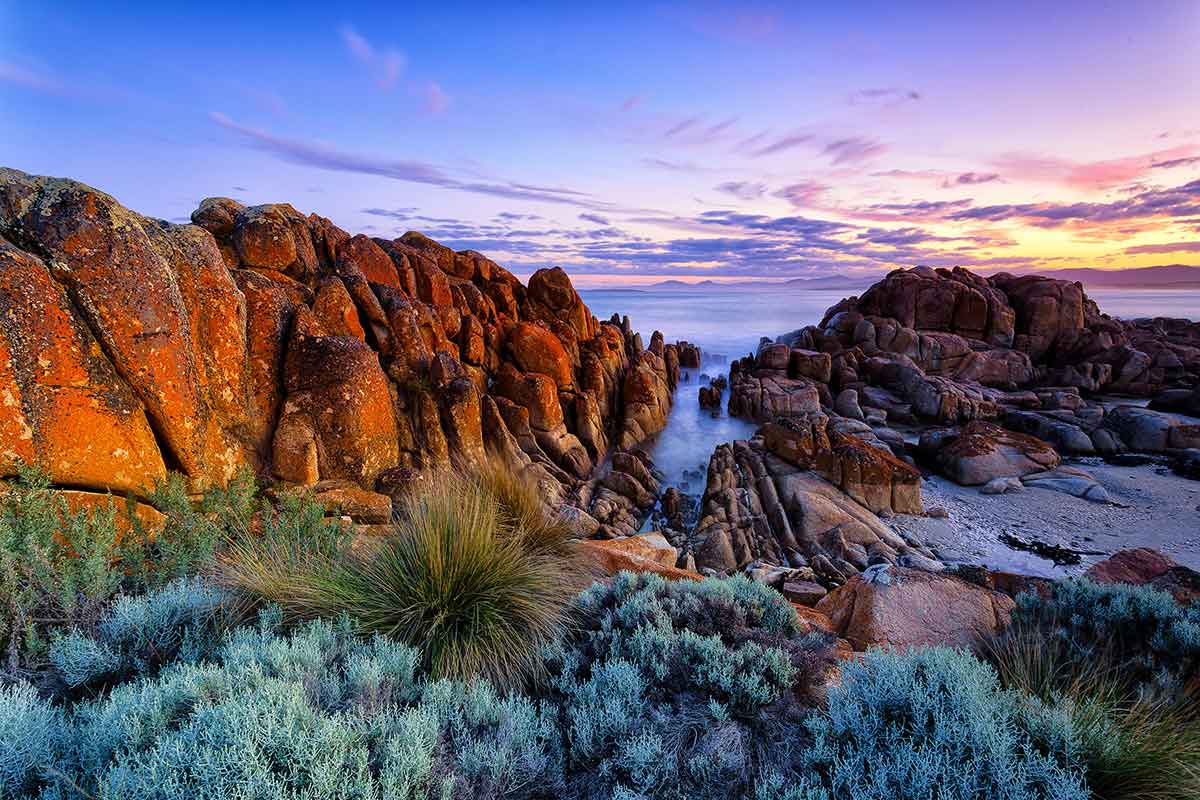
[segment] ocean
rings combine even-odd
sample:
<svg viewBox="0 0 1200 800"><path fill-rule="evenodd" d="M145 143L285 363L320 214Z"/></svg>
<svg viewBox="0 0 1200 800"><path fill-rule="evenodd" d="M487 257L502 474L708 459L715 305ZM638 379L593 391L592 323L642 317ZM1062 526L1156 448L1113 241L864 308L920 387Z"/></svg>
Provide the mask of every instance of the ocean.
<svg viewBox="0 0 1200 800"><path fill-rule="evenodd" d="M757 426L728 416L722 409L716 417L698 407L697 395L702 375L727 374L729 361L754 352L761 337L771 338L806 325L819 323L826 310L854 290L695 289L579 289L579 293L598 319L608 319L614 313L628 317L647 343L654 330L661 330L669 343L684 339L700 346L705 359L700 370L689 370L677 389L674 407L666 429L655 438L650 451L656 465L666 476L666 483L691 494L702 492L709 455L717 444L751 436ZM1105 313L1124 318L1164 316L1200 319L1200 290L1096 290L1088 292Z"/></svg>

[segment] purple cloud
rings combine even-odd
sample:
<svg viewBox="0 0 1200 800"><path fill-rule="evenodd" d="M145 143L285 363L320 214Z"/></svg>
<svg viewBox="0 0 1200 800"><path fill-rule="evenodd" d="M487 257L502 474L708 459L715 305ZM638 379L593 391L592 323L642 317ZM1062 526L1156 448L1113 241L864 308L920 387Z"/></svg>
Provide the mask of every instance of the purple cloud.
<svg viewBox="0 0 1200 800"><path fill-rule="evenodd" d="M946 218L953 221L983 221L996 222L1017 219L1041 227L1058 227L1072 222L1099 223L1165 217L1189 217L1200 213L1200 179L1174 188L1148 190L1127 198L1111 202L1045 203L996 205L971 208L959 211Z"/></svg>
<svg viewBox="0 0 1200 800"><path fill-rule="evenodd" d="M849 137L830 142L823 149L824 154L830 156L834 165L859 163L870 159L881 154L886 150L885 146L877 140L860 137Z"/></svg>
<svg viewBox="0 0 1200 800"><path fill-rule="evenodd" d="M1141 254L1157 254L1181 252L1200 252L1200 241L1193 241L1189 242L1183 242L1143 245L1136 246L1125 248L1123 252L1130 255Z"/></svg>
<svg viewBox="0 0 1200 800"><path fill-rule="evenodd" d="M752 150L749 155L755 158L776 154L796 147L809 142L813 139L812 135L796 133L782 137L763 147ZM744 142L743 145L748 145L763 135L759 133L758 137L752 137Z"/></svg>
<svg viewBox="0 0 1200 800"><path fill-rule="evenodd" d="M424 162L380 158L347 152L325 144L280 137L266 131L239 124L220 112L211 112L209 117L219 125L244 137L254 146L288 162L327 170L372 175L396 180L436 186L448 189L505 198L568 205L596 211L610 211L619 209L616 205L595 199L585 192L564 188L540 186L515 182L489 183L464 181L450 176L439 167Z"/></svg>
<svg viewBox="0 0 1200 800"><path fill-rule="evenodd" d="M810 207L816 204L817 200L830 188L826 185L813 181L801 181L781 188L772 194L775 197L787 200L793 207L800 208Z"/></svg>
<svg viewBox="0 0 1200 800"><path fill-rule="evenodd" d="M1173 159L1154 163L1150 166L1157 169L1167 169L1185 166L1200 165L1200 156L1195 157L1189 157Z"/></svg>
<svg viewBox="0 0 1200 800"><path fill-rule="evenodd" d="M920 100L922 95L915 90L897 87L890 87L886 88L870 88L857 91L850 95L848 102L852 105L874 104L893 105Z"/></svg>
<svg viewBox="0 0 1200 800"><path fill-rule="evenodd" d="M664 138L671 138L689 129L699 122L700 117L695 116L682 120L665 131Z"/></svg>
<svg viewBox="0 0 1200 800"><path fill-rule="evenodd" d="M598 225L605 226L610 226L610 221L606 218L597 214L591 213L582 213L578 215L580 220L591 222Z"/></svg>
<svg viewBox="0 0 1200 800"><path fill-rule="evenodd" d="M740 200L747 201L761 197L767 192L767 187L763 184L758 182L738 181L732 181L719 184L713 190L728 194Z"/></svg>
<svg viewBox="0 0 1200 800"><path fill-rule="evenodd" d="M951 180L949 178L944 182L944 186L948 187L952 185L976 185L1000 181L1002 177L997 173L988 173L966 172L958 175Z"/></svg>

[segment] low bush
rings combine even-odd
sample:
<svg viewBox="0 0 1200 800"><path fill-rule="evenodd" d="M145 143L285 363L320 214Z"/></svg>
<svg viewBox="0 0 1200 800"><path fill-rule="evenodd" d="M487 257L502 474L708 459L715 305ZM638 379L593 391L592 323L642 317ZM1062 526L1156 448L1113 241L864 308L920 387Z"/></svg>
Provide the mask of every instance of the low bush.
<svg viewBox="0 0 1200 800"><path fill-rule="evenodd" d="M1176 677L1165 681L1161 676L1173 674L1166 659L1154 670L1152 660L1131 657L1128 642L1116 641L1111 649L1093 638L1096 629L1077 618L1072 627L1089 633L1085 658L1078 639L1055 628L1049 632L1033 623L1048 621L1028 615L1005 632L989 641L984 651L1005 686L1036 699L1068 721L1077 760L1084 766L1089 786L1098 800L1178 800L1200 797L1200 696ZM1112 610L1100 604L1096 611L1108 618ZM1148 670L1159 678L1147 683ZM1078 616L1088 613L1076 608Z"/></svg>
<svg viewBox="0 0 1200 800"><path fill-rule="evenodd" d="M211 653L219 641L220 617L226 594L202 577L179 578L166 586L143 595L121 595L108 607L91 635L77 629L53 638L48 656L67 687L74 690L103 681L111 682L149 673L163 665L174 661L195 662Z"/></svg>
<svg viewBox="0 0 1200 800"><path fill-rule="evenodd" d="M815 687L832 661L832 637L823 634L801 635L794 609L777 592L742 577L670 583L655 575L622 573L608 585L597 584L578 598L581 628L572 638L549 649L552 695L561 707L571 796L593 800L616 798L731 798L748 796L757 774L770 764L786 771L802 740L806 702L817 695Z"/></svg>
<svg viewBox="0 0 1200 800"><path fill-rule="evenodd" d="M1073 735L1066 720L1035 702L1001 689L995 671L966 652L932 648L900 654L881 650L869 651L861 661L842 665L842 683L829 692L827 708L806 723L812 742L802 755L803 768L786 781L779 775L768 775L759 788L758 800L822 800L826 798L984 800L1085 800L1090 796L1077 764L1073 760Z"/></svg>
<svg viewBox="0 0 1200 800"><path fill-rule="evenodd" d="M320 620L302 625L286 636L278 634L280 616L267 610L257 624L232 631L205 663L173 663L155 676L119 685L103 698L79 703L66 719L26 688L0 690L0 733L19 732L27 741L0 740L0 796L170 799L252 797L261 799L390 798L429 800L436 798L554 798L562 788L560 742L553 714L527 697L498 695L488 683L427 682L419 675L420 652L378 636L365 640L353 635L348 619L337 623Z"/></svg>
<svg viewBox="0 0 1200 800"><path fill-rule="evenodd" d="M570 599L591 580L575 550L571 527L547 518L534 488L489 467L477 473L444 475L428 482L409 497L396 522L394 534L372 546L352 551L344 544L310 536L250 536L220 554L218 576L223 585L254 602L277 604L290 620L350 614L360 632L379 632L418 647L434 677L488 677L505 686L535 675L540 668L540 648L568 631Z"/></svg>
<svg viewBox="0 0 1200 800"><path fill-rule="evenodd" d="M133 530L119 538L115 519L119 501L110 498L108 505L93 513L71 511L63 497L51 490L44 475L25 468L0 498L0 610L0 649L5 655L5 670L11 678L31 675L44 664L51 629L92 628L108 602L122 589L138 589L169 580L179 573L176 563L158 560L132 513Z"/></svg>
<svg viewBox="0 0 1200 800"><path fill-rule="evenodd" d="M1146 587L1099 584L1086 579L1070 579L1054 583L1049 597L1030 594L1020 595L1013 618L1018 628L1035 630L1057 648L1063 648L1065 657L1082 663L1099 657L1119 669L1127 681L1133 684L1153 684L1165 689L1200 674L1200 605L1182 607L1167 593Z"/></svg>
<svg viewBox="0 0 1200 800"><path fill-rule="evenodd" d="M60 761L67 732L62 714L45 701L39 698L32 686L23 682L6 686L0 684L0 798L22 798L30 795L53 780L53 770Z"/></svg>

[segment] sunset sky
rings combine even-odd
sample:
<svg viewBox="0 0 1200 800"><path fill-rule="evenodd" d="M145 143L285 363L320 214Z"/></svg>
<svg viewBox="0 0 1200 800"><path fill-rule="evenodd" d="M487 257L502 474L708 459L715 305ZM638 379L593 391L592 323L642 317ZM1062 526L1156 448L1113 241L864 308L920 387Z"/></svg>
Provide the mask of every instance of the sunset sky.
<svg viewBox="0 0 1200 800"><path fill-rule="evenodd" d="M248 204L282 202L327 216L349 231L392 237L416 228L454 247L478 249L519 273L558 263L576 275L776 277L858 273L923 263L1012 269L1200 264L1200 2L1012 2L777 4L520 4L390 3L375 5L222 3L35 3L0 0L0 165L89 182L143 213L183 222L203 197L224 194Z"/></svg>

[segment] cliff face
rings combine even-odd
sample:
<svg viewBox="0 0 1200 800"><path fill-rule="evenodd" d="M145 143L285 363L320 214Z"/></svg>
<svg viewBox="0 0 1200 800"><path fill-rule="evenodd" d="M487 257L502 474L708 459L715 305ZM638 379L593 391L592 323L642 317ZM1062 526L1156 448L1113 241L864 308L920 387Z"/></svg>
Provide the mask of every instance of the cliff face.
<svg viewBox="0 0 1200 800"><path fill-rule="evenodd" d="M587 527L602 534L626 532L657 488L640 454L624 456L625 478L601 482L592 474L613 450L632 448L664 425L678 373L678 352L656 334L647 350L625 321L597 322L561 269L541 270L525 286L509 272L475 251L456 252L414 232L392 241L351 235L317 215L303 215L289 205L244 206L227 198L209 198L192 214L192 225L174 225L132 213L108 195L76 182L2 169L0 178L0 476L11 476L21 462L39 465L59 487L145 496L170 469L184 473L195 491L225 482L242 467L283 483L316 486L318 491L397 493L418 474L455 462L472 463L491 454L541 482L549 502L579 506ZM356 496L379 516L379 498Z"/></svg>

